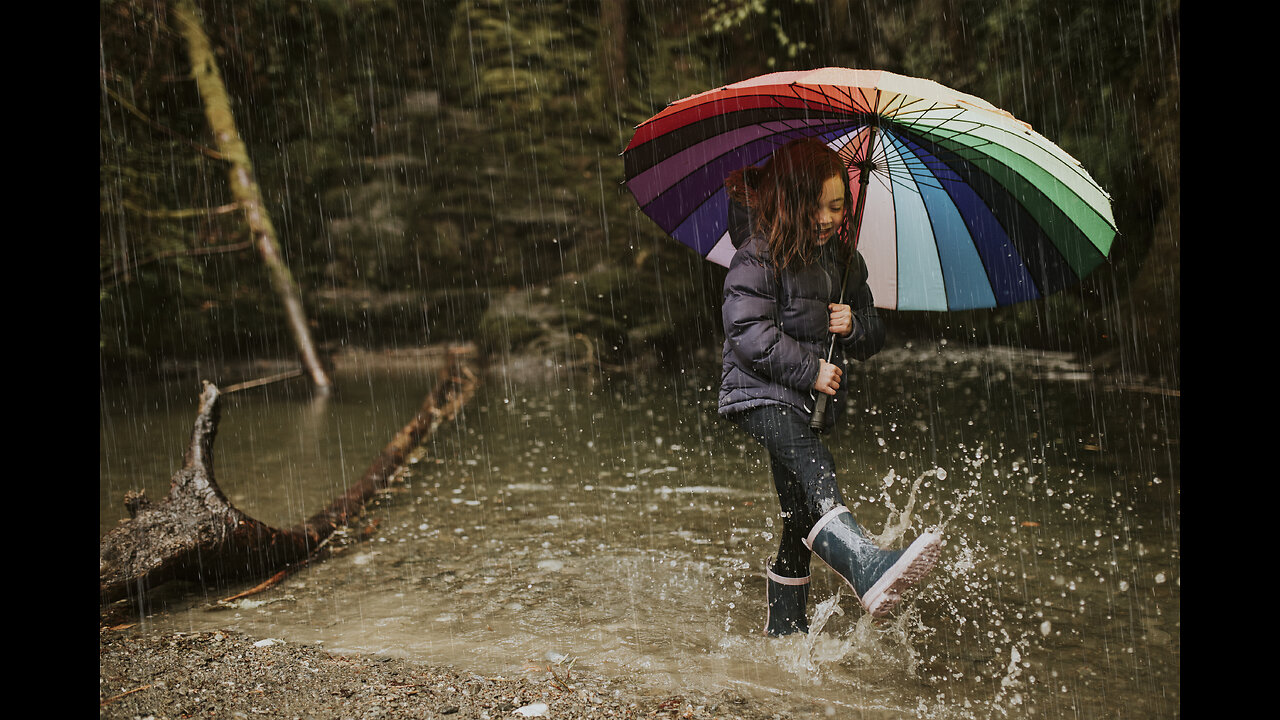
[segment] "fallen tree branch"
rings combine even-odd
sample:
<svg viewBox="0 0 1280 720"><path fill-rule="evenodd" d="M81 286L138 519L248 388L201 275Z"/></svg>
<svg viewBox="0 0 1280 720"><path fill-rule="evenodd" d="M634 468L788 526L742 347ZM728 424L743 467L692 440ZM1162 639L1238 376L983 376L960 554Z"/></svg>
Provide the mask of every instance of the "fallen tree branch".
<svg viewBox="0 0 1280 720"><path fill-rule="evenodd" d="M148 684L116 695L100 702L100 707L101 707L134 693L152 687L152 684Z"/></svg>
<svg viewBox="0 0 1280 720"><path fill-rule="evenodd" d="M121 207L138 213L147 217L176 219L205 217L239 211L241 207L240 203L236 202L225 204L217 207L201 208L163 209L154 210L142 207L128 200L121 201ZM217 252L213 248L187 251L190 254L206 254L210 252ZM242 243L240 247L247 248L252 247L252 242Z"/></svg>
<svg viewBox="0 0 1280 720"><path fill-rule="evenodd" d="M188 138L154 120L130 103L119 93L109 87L105 82L104 77L103 89L108 95L119 103L125 109L149 125L164 132L195 149L205 156L218 160L225 160L226 156L220 152Z"/></svg>
<svg viewBox="0 0 1280 720"><path fill-rule="evenodd" d="M253 247L252 240L239 243L202 248L174 250L157 253L137 261L111 267L100 272L100 284L104 286L114 286L119 276L136 271L143 266L155 262L172 258L185 257L193 257L242 251Z"/></svg>
<svg viewBox="0 0 1280 720"><path fill-rule="evenodd" d="M254 595L276 585L291 573L291 571L301 566L306 564L306 560L294 566L281 570L268 579L250 589L234 595L222 599L217 602L221 603L227 603Z"/></svg>
<svg viewBox="0 0 1280 720"><path fill-rule="evenodd" d="M131 516L103 537L100 546L100 602L104 605L124 597L138 597L162 582L178 579L217 584L240 578L268 576L307 559L338 529L347 526L361 513L367 500L388 487L410 452L442 424L452 420L473 395L478 379L469 364L471 348L452 349L438 382L417 413L379 453L359 481L299 526L281 530L256 520L234 507L219 488L214 477L212 448L219 418L219 389L206 381L183 467L173 475L168 496L157 505L140 493L128 493L124 500Z"/></svg>
<svg viewBox="0 0 1280 720"><path fill-rule="evenodd" d="M222 390L224 395L244 390L262 386L284 380L302 376L305 374L305 370L301 368L247 381L245 381L228 386Z"/></svg>

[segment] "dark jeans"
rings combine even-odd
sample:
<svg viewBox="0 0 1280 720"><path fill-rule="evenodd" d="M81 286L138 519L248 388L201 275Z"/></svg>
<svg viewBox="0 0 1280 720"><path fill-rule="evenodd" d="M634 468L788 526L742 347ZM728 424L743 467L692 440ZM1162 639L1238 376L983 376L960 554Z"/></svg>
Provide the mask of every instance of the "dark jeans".
<svg viewBox="0 0 1280 720"><path fill-rule="evenodd" d="M787 577L803 577L809 574L810 552L802 541L821 517L832 508L845 502L837 482L833 458L807 420L796 411L784 405L766 405L726 416L769 451L773 479L779 498L783 521L778 555L773 566L774 572Z"/></svg>

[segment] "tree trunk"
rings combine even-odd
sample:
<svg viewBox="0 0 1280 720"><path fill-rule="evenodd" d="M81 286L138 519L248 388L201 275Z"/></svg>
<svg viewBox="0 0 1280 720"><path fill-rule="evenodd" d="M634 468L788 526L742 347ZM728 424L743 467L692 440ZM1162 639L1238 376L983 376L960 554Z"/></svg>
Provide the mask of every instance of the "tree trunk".
<svg viewBox="0 0 1280 720"><path fill-rule="evenodd" d="M607 117L621 118L629 89L627 81L627 16L629 11L627 0L602 0L599 11L600 32L598 50L601 63L601 97ZM616 124L620 130L626 126L620 122Z"/></svg>
<svg viewBox="0 0 1280 720"><path fill-rule="evenodd" d="M259 522L234 507L219 488L214 477L212 448L219 418L219 388L206 381L183 467L174 474L167 499L155 506L141 493L128 493L124 500L131 516L108 533L100 542L100 602L104 605L126 596L138 597L162 582L179 579L215 584L239 578L264 576L310 556L324 539L359 515L368 499L391 484L410 451L431 435L440 424L452 420L473 394L478 380L468 361L471 349L452 350L434 390L428 395L416 416L387 444L362 477L343 494L299 526L281 530Z"/></svg>
<svg viewBox="0 0 1280 720"><path fill-rule="evenodd" d="M203 101L206 115L222 156L230 163L229 178L233 193L243 210L256 246L266 266L272 286L284 305L289 326L303 363L315 387L322 392L330 391L331 382L321 362L310 332L299 290L292 274L282 258L275 229L265 208L260 189L254 176L246 147L237 130L229 97L219 72L209 40L203 29L199 13L192 0L174 0L174 15L187 47L193 74Z"/></svg>

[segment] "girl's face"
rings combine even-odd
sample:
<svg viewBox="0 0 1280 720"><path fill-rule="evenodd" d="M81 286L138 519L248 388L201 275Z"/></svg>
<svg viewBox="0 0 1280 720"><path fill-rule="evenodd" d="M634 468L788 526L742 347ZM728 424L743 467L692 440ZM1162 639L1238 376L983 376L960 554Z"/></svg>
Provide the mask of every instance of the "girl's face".
<svg viewBox="0 0 1280 720"><path fill-rule="evenodd" d="M846 179L837 175L827 179L824 183L819 203L819 207L815 221L815 228L818 234L818 243L823 244L831 238L843 222L845 211L845 187Z"/></svg>

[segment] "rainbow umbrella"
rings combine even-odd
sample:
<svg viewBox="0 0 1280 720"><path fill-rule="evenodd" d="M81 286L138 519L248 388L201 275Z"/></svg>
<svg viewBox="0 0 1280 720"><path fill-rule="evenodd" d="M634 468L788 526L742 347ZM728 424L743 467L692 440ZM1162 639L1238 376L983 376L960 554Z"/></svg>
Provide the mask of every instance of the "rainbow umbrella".
<svg viewBox="0 0 1280 720"><path fill-rule="evenodd" d="M981 99L926 80L880 71L828 68L810 71L772 73L679 100L639 126L624 153L626 184L645 213L667 233L715 263L727 266L735 251L728 230L729 201L723 183L730 170L764 163L776 148L797 137L818 136L845 158L858 219L853 239L868 265L869 282L878 307L899 310L959 310L1000 306L1039 298L1073 285L1103 262L1117 233L1110 198L1073 157L1011 115Z"/></svg>

